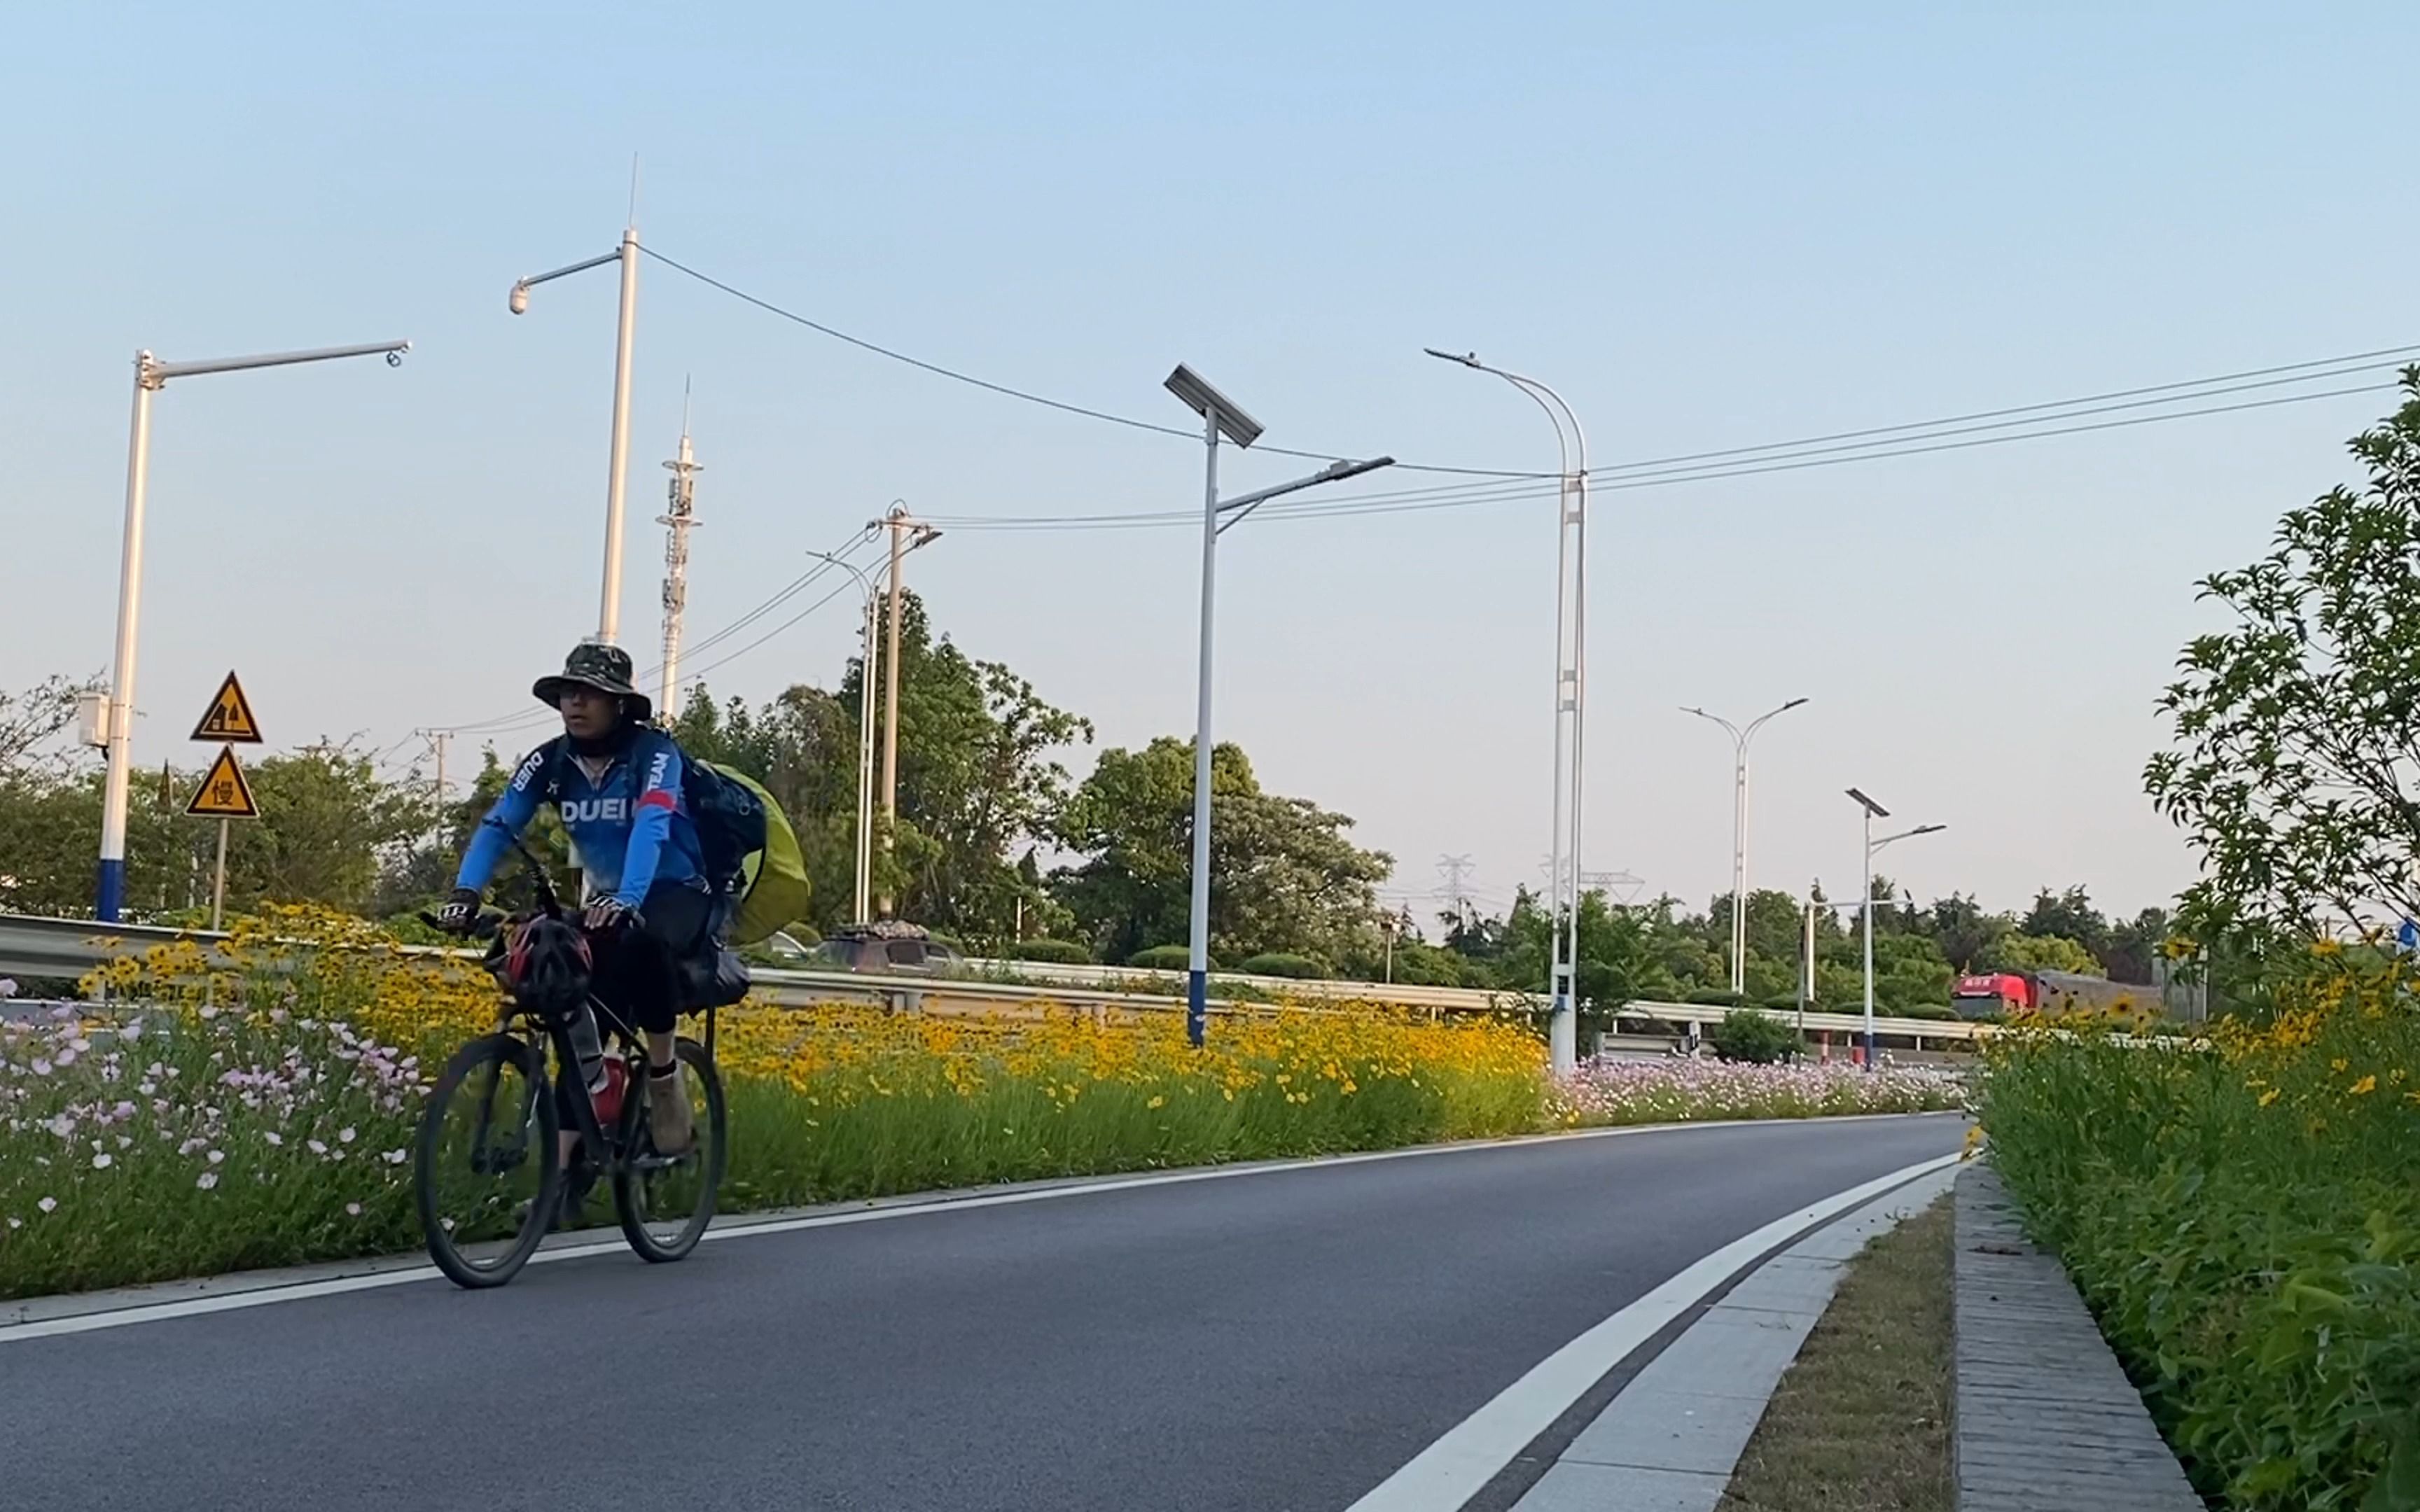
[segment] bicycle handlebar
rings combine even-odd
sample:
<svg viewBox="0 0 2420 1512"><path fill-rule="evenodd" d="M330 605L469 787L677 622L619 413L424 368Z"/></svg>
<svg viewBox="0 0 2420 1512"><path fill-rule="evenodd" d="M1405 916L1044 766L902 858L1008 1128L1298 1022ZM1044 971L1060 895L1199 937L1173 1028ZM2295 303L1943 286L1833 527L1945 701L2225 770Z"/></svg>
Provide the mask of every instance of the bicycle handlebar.
<svg viewBox="0 0 2420 1512"><path fill-rule="evenodd" d="M472 920L467 928L457 930L435 914L423 910L418 915L420 921L433 930L469 939L488 939L495 937L502 930L509 916L498 910L484 910Z"/></svg>

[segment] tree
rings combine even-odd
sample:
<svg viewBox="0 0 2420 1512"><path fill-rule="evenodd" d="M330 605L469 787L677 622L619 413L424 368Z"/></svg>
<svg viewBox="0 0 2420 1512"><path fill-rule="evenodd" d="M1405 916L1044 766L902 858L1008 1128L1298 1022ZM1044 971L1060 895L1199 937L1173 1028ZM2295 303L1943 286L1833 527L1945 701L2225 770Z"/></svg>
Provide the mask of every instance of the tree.
<svg viewBox="0 0 2420 1512"><path fill-rule="evenodd" d="M266 758L250 770L249 779L263 818L236 824L229 834L227 897L229 909L249 909L265 901L313 902L357 913L367 911L378 889L382 860L431 826L429 796L415 784L391 784L380 779L371 757L325 743L306 750Z"/></svg>
<svg viewBox="0 0 2420 1512"><path fill-rule="evenodd" d="M380 900L381 874L398 862L411 841L430 827L427 795L416 785L383 782L369 759L342 745L264 758L248 768L247 776L262 817L232 824L229 832L227 903L231 911L248 910L264 901L316 903L358 912ZM104 784L97 761L86 755L55 771L20 769L0 779L0 906L11 911L80 916L91 906ZM201 774L164 769L137 775L128 802L126 900L135 916L179 916L208 904L217 825L181 812Z"/></svg>
<svg viewBox="0 0 2420 1512"><path fill-rule="evenodd" d="M1273 951L1339 959L1353 956L1365 933L1374 933L1378 906L1373 888L1392 872L1390 856L1354 846L1345 836L1353 820L1306 800L1265 793L1240 748L1223 742L1213 748L1210 935L1213 953L1230 960ZM1124 960L1151 946L1182 942L1188 934L1193 764L1191 742L1162 736L1140 750L1109 749L1069 800L1059 827L1061 843L1085 859L1053 872L1052 890L1105 960Z"/></svg>
<svg viewBox="0 0 2420 1512"><path fill-rule="evenodd" d="M1985 913L1972 897L1957 893L1935 901L1918 927L1931 937L1949 964L1962 975L1971 969L1977 961L1988 955L2010 931L2012 925L2007 916Z"/></svg>
<svg viewBox="0 0 2420 1512"><path fill-rule="evenodd" d="M2019 933L2007 935L1984 959L1992 970L2021 973L2045 970L2092 976L2103 975L2100 962L2081 942L2062 936Z"/></svg>
<svg viewBox="0 0 2420 1512"><path fill-rule="evenodd" d="M2040 938L2060 938L2071 941L2094 955L2108 944L2110 932L2107 920L2090 902L2086 888L2077 885L2055 895L2049 888L2040 889L2027 914L2017 926L2021 933Z"/></svg>
<svg viewBox="0 0 2420 1512"><path fill-rule="evenodd" d="M2148 985L2155 981L2154 962L2171 934L2171 920L2167 909L2154 907L2142 910L2133 919L2115 926L2100 957L2107 976L2114 981Z"/></svg>
<svg viewBox="0 0 2420 1512"><path fill-rule="evenodd" d="M2360 488L2339 486L2283 517L2267 557L2204 579L2201 596L2226 609L2234 623L2189 641L2159 706L2172 724L2175 748L2153 755L2145 770L2146 790L2162 811L2184 828L2202 867L2180 906L2190 927L2206 935L2239 931L2307 933L2420 915L2420 806L2412 791L2420 750L2420 366L2403 370L2401 408L2350 444L2368 477Z"/></svg>
<svg viewBox="0 0 2420 1512"><path fill-rule="evenodd" d="M1020 912L1057 926L1032 853L1054 835L1071 779L1057 752L1093 736L1090 722L1051 705L1005 664L971 659L945 637L936 641L922 600L902 593L897 819L890 853L875 850L873 885L894 898L895 913L962 939L1004 945L1016 938ZM797 830L814 895L808 924L819 930L844 921L853 907L861 702L866 695L864 657L851 658L835 692L800 683L755 711L737 698L718 706L705 687L694 687L672 732L693 756L727 764L763 781Z"/></svg>
<svg viewBox="0 0 2420 1512"><path fill-rule="evenodd" d="M719 706L705 685L696 685L670 731L685 751L698 759L728 765L760 781L793 825L811 885L810 918L800 921L814 934L844 920L853 906L855 891L855 824L859 735L855 713L822 689L797 684L755 711L736 698Z"/></svg>
<svg viewBox="0 0 2420 1512"><path fill-rule="evenodd" d="M1003 941L1013 938L1018 904L1034 905L1042 896L1020 875L1012 856L1053 837L1070 793L1071 776L1057 753L1094 737L1090 721L1047 703L1031 684L1002 663L971 659L946 637L934 640L924 605L913 593L903 593L900 608L899 826L895 839L896 888L902 915L969 938ZM865 689L862 657L851 661L834 701L853 728Z"/></svg>
<svg viewBox="0 0 2420 1512"><path fill-rule="evenodd" d="M54 675L20 693L0 692L0 779L17 776L34 768L54 770L64 759L46 749L75 719L78 699L85 693L98 691L102 685L97 677L77 681Z"/></svg>

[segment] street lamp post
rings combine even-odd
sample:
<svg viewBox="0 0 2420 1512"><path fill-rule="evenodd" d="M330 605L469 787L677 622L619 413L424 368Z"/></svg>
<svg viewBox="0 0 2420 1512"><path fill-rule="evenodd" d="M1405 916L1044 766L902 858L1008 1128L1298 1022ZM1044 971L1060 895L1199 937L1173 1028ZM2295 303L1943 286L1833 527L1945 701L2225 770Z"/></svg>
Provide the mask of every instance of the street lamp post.
<svg viewBox="0 0 2420 1512"><path fill-rule="evenodd" d="M1583 751L1586 652L1587 441L1575 413L1558 393L1541 381L1483 363L1473 355L1424 348L1428 355L1501 378L1538 405L1556 428L1559 450L1559 527L1557 614L1556 728L1549 912L1552 935L1550 1047L1552 1065L1559 1072L1573 1070L1576 1057L1575 987L1584 782ZM1567 847L1570 858L1568 872L1561 859Z"/></svg>
<svg viewBox="0 0 2420 1512"><path fill-rule="evenodd" d="M610 450L604 552L597 639L608 644L616 643L621 590L624 504L638 267L640 249L635 225L628 225L616 252L518 280L509 291L508 307L514 315L525 314L532 286L616 261L620 266L620 292Z"/></svg>
<svg viewBox="0 0 2420 1512"><path fill-rule="evenodd" d="M1864 995L1863 1052L1866 1072L1876 1071L1874 973L1873 966L1873 857L1881 849L1899 841L1942 831L1946 825L1925 825L1875 841L1872 832L1873 819L1889 817L1889 811L1854 787L1846 792L1863 810L1864 854L1862 866L1860 910L1862 918Z"/></svg>
<svg viewBox="0 0 2420 1512"><path fill-rule="evenodd" d="M1745 912L1747 896L1748 748L1756 733L1772 719L1809 702L1805 698L1795 698L1756 718L1744 729L1700 707L1687 707L1682 711L1718 724L1731 735L1734 745L1734 841L1732 849L1731 959L1730 990L1734 995L1745 994Z"/></svg>
<svg viewBox="0 0 2420 1512"><path fill-rule="evenodd" d="M1315 474L1223 501L1218 496L1218 447L1222 435L1240 449L1249 447L1264 428L1182 363L1165 381L1165 386L1202 416L1204 424L1205 462L1203 530L1201 578L1190 891L1188 918L1187 1033L1189 1043L1199 1048L1206 1038L1206 990L1210 887L1212 755L1212 663L1217 537L1267 500L1394 465L1392 456L1357 461L1338 461Z"/></svg>
<svg viewBox="0 0 2420 1512"><path fill-rule="evenodd" d="M125 841L131 777L131 739L133 720L152 394L172 378L381 354L397 366L411 343L395 342L181 363L160 363L149 350L138 351L135 365L116 630L111 693L106 715L107 766L95 911L97 920L118 921L124 903Z"/></svg>

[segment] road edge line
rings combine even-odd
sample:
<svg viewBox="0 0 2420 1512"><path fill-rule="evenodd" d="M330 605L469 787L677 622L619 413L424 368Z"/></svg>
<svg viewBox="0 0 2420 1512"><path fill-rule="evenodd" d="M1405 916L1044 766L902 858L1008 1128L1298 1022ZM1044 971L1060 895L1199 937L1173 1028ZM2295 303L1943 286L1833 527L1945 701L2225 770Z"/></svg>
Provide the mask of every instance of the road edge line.
<svg viewBox="0 0 2420 1512"><path fill-rule="evenodd" d="M1457 1512L1604 1377L1707 1296L1778 1247L1810 1229L1925 1176L1958 1164L1962 1156L1952 1153L1909 1165L1806 1206L1702 1257L1648 1293L1612 1314L1548 1356L1347 1507L1345 1512Z"/></svg>

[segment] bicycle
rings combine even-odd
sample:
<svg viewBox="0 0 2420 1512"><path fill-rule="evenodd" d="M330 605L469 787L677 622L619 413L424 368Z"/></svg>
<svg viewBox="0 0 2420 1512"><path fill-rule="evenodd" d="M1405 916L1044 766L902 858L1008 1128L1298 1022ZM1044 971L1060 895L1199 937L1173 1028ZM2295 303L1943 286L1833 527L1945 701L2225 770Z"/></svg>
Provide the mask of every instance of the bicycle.
<svg viewBox="0 0 2420 1512"><path fill-rule="evenodd" d="M653 1092L642 1041L592 993L590 938L564 909L539 866L531 865L538 906L524 915L482 912L469 933L490 941L483 964L506 991L495 1029L455 1052L428 1096L416 1146L415 1189L427 1250L442 1273L465 1289L502 1286L517 1275L554 1224L567 1177L559 1149L560 1114L548 1070L548 1051L566 1085L590 1180L608 1177L622 1233L632 1250L651 1264L680 1260L695 1248L710 1223L727 1160L725 1103L713 1055L715 1010L706 1009L706 1043L680 1036L675 1045L695 1132L688 1150L666 1156L654 1149L646 1103ZM569 1026L583 1001L614 1041L608 1057L619 1058L627 1090L613 1130L602 1126L581 1075ZM448 1211L457 1180L465 1190L491 1184L496 1192L473 1197L468 1212ZM467 1131L457 1129L449 1114L467 1112Z"/></svg>

